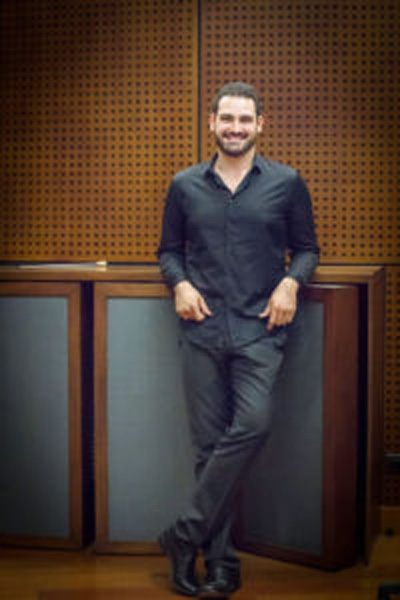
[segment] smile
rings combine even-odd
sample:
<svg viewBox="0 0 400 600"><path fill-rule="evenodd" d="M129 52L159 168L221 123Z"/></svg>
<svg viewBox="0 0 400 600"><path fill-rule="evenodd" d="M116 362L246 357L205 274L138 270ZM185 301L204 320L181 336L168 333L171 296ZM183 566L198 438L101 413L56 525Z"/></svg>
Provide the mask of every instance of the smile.
<svg viewBox="0 0 400 600"><path fill-rule="evenodd" d="M224 135L224 139L228 140L229 141L240 141L247 138L247 135L245 134L236 135L226 134L228 135Z"/></svg>

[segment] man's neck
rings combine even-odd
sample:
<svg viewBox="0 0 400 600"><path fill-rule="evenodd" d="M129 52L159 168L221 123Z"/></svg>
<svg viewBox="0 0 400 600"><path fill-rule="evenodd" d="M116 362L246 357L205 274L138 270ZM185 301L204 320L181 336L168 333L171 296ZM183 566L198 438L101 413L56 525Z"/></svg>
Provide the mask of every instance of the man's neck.
<svg viewBox="0 0 400 600"><path fill-rule="evenodd" d="M231 176L238 176L242 175L250 170L252 166L255 154L255 148L253 148L243 156L230 156L218 150L217 153L217 158L215 164L215 168L217 172Z"/></svg>
<svg viewBox="0 0 400 600"><path fill-rule="evenodd" d="M218 153L214 168L216 172L221 178L224 183L230 190L233 194L237 190L243 180L252 167L255 152L254 148L243 156L235 157L229 156L218 150Z"/></svg>

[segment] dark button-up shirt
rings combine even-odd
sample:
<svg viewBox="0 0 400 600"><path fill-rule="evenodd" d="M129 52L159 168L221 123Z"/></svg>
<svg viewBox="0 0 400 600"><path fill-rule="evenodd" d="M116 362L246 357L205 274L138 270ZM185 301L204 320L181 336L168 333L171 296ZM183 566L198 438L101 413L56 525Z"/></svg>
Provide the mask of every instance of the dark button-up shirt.
<svg viewBox="0 0 400 600"><path fill-rule="evenodd" d="M172 287L183 280L189 280L204 297L213 315L200 322L180 320L185 336L192 342L204 346L240 346L267 334L265 321L257 316L265 307L272 291L287 274L302 284L308 281L318 261L319 251L315 235L310 197L305 183L296 171L289 167L256 155L251 169L233 194L214 170L215 159L191 167L177 174L171 184L166 199L161 240L158 251L161 271L166 283ZM288 252L290 257L289 267L285 266Z"/></svg>

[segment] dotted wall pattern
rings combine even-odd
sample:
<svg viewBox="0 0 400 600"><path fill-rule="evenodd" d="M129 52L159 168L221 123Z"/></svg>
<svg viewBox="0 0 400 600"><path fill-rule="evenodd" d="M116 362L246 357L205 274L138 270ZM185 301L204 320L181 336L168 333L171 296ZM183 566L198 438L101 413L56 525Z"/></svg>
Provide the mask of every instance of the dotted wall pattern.
<svg viewBox="0 0 400 600"><path fill-rule="evenodd" d="M0 260L57 260L68 261L91 260L154 262L166 188L173 173L197 160L197 8L196 0L20 0L4 0L1 4L1 81L0 98L2 117L1 133Z"/></svg>
<svg viewBox="0 0 400 600"><path fill-rule="evenodd" d="M387 321L385 389L385 452L400 453L400 416L399 267L400 212L399 157L400 130L399 91L400 63L398 45L400 30L400 3L393 0L288 0L284 2L277 0L203 0L202 5L201 42L202 156L205 160L214 150L214 141L207 128L207 115L213 94L224 83L231 80L244 80L254 84L265 101L266 127L260 139L260 151L265 155L298 168L308 182L312 195L319 240L322 250L322 263L347 264L367 263L388 265ZM384 503L400 505L400 478L388 475L385 480Z"/></svg>
<svg viewBox="0 0 400 600"><path fill-rule="evenodd" d="M394 0L288 0L284 2L280 0L203 0L202 5L202 119L203 159L213 151L213 141L207 131L206 117L210 99L221 84L231 80L244 80L254 84L265 101L265 110L268 121L260 141L260 149L266 156L290 164L302 172L312 192L323 262L329 263L397 263L399 259L400 210L398 169L400 134L399 88L400 66L398 43L400 31L400 3Z"/></svg>
<svg viewBox="0 0 400 600"><path fill-rule="evenodd" d="M197 161L198 127L201 120L201 154L205 160L213 151L214 143L207 130L207 115L210 98L221 83L239 78L254 83L265 99L268 121L260 143L261 153L299 168L311 187L323 263L346 264L365 263L388 264L385 406L385 451L399 453L400 439L399 393L399 243L400 235L399 169L399 65L400 3L396 0L146 0L5 0L0 3L0 100L1 104L0 201L0 260L23 261L74 261L91 260L154 262L166 189L173 173ZM400 480L390 476L385 483L385 504L400 504ZM201 112L198 116L198 43L200 47ZM198 37L198 1L201 15L200 41Z"/></svg>

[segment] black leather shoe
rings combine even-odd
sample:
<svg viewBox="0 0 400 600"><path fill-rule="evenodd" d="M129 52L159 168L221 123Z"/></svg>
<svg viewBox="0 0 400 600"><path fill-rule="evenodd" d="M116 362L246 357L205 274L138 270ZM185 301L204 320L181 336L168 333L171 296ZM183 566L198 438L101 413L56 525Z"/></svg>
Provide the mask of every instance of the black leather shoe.
<svg viewBox="0 0 400 600"><path fill-rule="evenodd" d="M171 583L173 588L177 593L189 596L196 596L199 591L199 583L195 571L196 556L197 552L194 547L178 539L172 528L163 532L158 539L160 546L163 551L170 560L172 569L171 574Z"/></svg>
<svg viewBox="0 0 400 600"><path fill-rule="evenodd" d="M199 593L199 597L203 600L210 599L226 599L231 594L238 590L241 586L241 580L240 571L237 569L231 569L223 565L212 565L208 566L208 570L204 585L202 587Z"/></svg>

